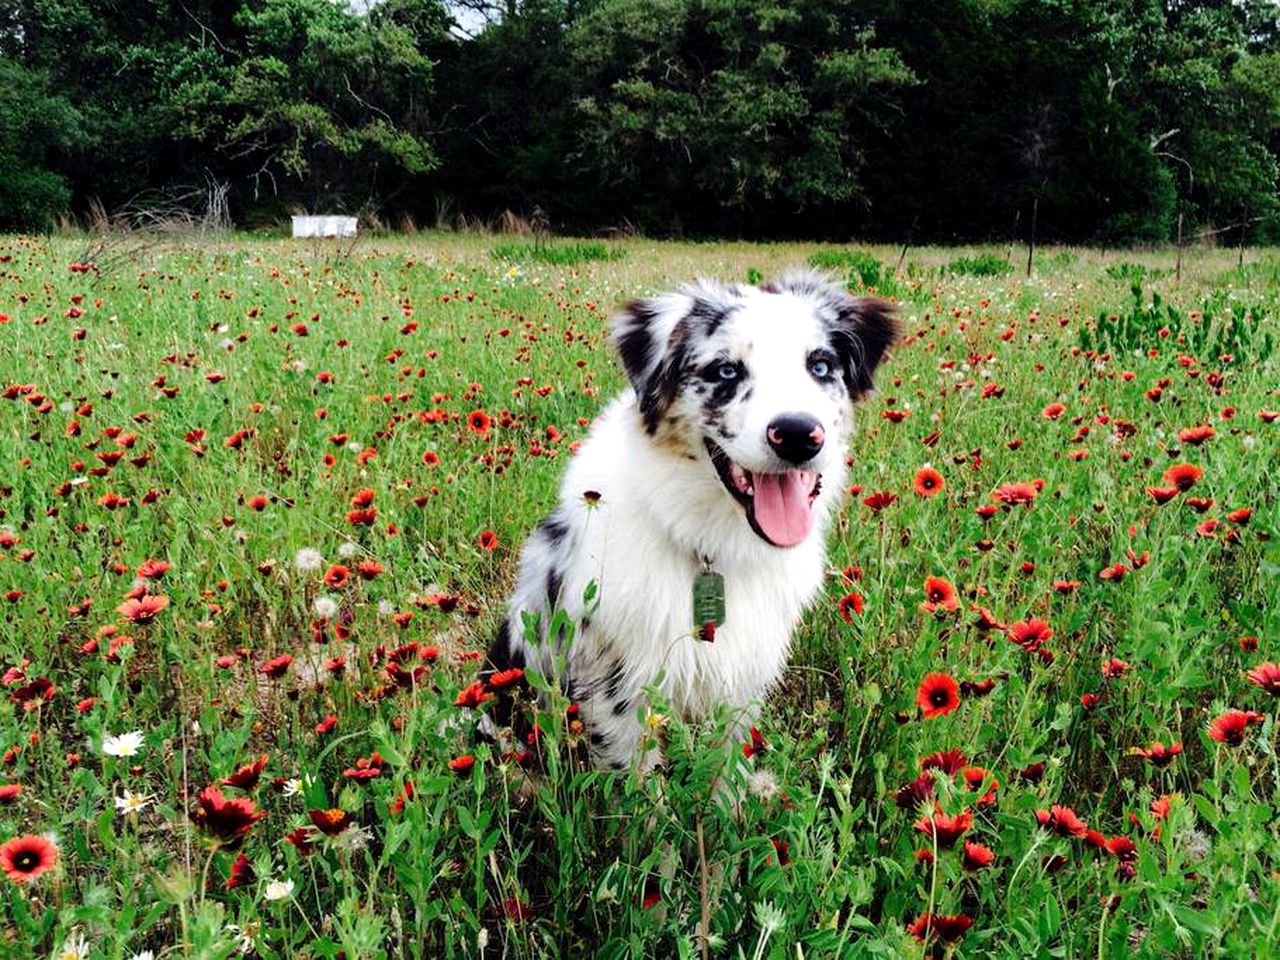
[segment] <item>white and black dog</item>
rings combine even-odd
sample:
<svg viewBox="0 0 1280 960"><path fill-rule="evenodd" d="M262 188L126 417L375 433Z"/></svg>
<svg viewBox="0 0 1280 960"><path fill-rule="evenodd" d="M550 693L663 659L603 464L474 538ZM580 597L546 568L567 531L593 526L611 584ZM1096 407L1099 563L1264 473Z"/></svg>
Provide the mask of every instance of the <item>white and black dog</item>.
<svg viewBox="0 0 1280 960"><path fill-rule="evenodd" d="M614 317L612 335L633 389L614 399L596 421L565 474L558 506L525 543L510 609L489 652L488 674L527 666L556 679L581 713L593 766L617 769L652 764L658 757L641 749L644 687L655 682L670 706L689 722L705 720L719 703L739 707L748 718L785 669L792 630L824 579L827 523L842 494L853 403L872 387L872 373L896 334L890 308L883 300L851 297L843 288L805 271L757 287L704 281L626 306ZM571 644L546 634L554 610L563 610L577 626ZM536 621L538 635L531 644L525 625Z"/></svg>

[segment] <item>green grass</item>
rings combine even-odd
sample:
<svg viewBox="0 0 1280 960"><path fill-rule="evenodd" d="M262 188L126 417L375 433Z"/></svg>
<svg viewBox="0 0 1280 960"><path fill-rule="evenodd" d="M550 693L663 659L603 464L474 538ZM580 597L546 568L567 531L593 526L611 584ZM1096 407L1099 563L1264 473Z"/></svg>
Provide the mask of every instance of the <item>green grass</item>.
<svg viewBox="0 0 1280 960"><path fill-rule="evenodd" d="M485 237L429 235L337 246L243 239L202 247L109 245L83 273L86 240L0 238L0 666L13 701L0 718L1 783L23 788L0 812L0 839L54 833L59 862L28 885L0 879L0 954L35 958L83 941L92 957L231 957L247 935L259 957L698 956L704 915L712 957L923 956L907 925L928 911L973 919L951 956L1267 956L1280 930L1280 802L1274 700L1244 673L1280 656L1277 430L1259 414L1279 409L1274 268L1235 268L1234 252L1194 251L1174 284L1171 252L1145 253L1142 300L1117 285L1133 255L1047 250L1034 277L947 272L959 257L1004 260L1008 251L911 249L894 284L906 335L859 414L847 498L831 537L829 585L796 634L790 669L759 723L767 748L746 768L722 721L693 729L649 704L669 760L660 776L608 775L581 768L563 701L542 712L539 776L469 736L470 722L454 705L503 611L521 540L549 507L574 444L623 379L604 334L614 304L698 276L768 276L822 254L817 246L624 242L609 259L492 258ZM266 754L259 785L222 789L265 813L232 848L190 817L200 792ZM956 850L912 826L934 809L898 792L914 780L947 813L973 816ZM145 626L117 612L147 559L171 564L149 589L170 602ZM924 720L915 693L929 672L967 683L956 711ZM980 607L1005 625L1041 618L1054 633L1035 654L981 624ZM335 807L353 822L306 853L284 838ZM1118 853L1036 823L1056 803L1070 808ZM1208 724L1230 707L1262 714L1237 747L1211 740ZM1192 490L1158 506L1148 492L1176 462L1204 470ZM1035 502L978 516L1003 484L1036 481ZM946 577L959 592L955 611L922 612L926 577ZM923 757L960 749L977 791L959 774L920 776ZM138 730L145 742L135 757L105 756L102 738ZM1184 748L1163 768L1133 752L1156 741ZM928 464L945 480L936 497L915 494L912 479ZM994 863L966 872L963 840L985 844ZM226 882L241 852L256 876L231 889ZM1228 331L1249 353L1224 361L1218 330ZM126 789L150 801L137 813L116 812ZM1197 447L1178 433L1207 424L1215 434ZM353 571L345 586L323 582L334 563ZM892 266L901 251L880 247L864 256ZM898 498L877 512L863 502L877 492ZM263 665L286 654L294 659L276 678ZM1129 664L1121 676L1103 676L1112 657ZM741 799L728 811L718 780ZM475 757L465 778L449 760Z"/></svg>

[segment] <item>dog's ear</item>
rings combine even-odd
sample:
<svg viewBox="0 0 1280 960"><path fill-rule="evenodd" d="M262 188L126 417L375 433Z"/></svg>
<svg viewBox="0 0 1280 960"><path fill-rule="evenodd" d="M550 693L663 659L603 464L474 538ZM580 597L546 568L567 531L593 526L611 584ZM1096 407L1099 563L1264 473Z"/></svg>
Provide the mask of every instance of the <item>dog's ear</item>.
<svg viewBox="0 0 1280 960"><path fill-rule="evenodd" d="M856 399L873 388L873 374L889 348L898 338L898 327L892 305L883 299L872 297L853 297L841 294L835 320L830 325L833 346L841 360L845 382L851 396Z"/></svg>
<svg viewBox="0 0 1280 960"><path fill-rule="evenodd" d="M677 397L684 374L691 331L698 322L707 325L720 322L728 309L724 290L710 283L703 282L659 297L629 302L614 316L612 323L612 338L638 399L639 408L649 432L655 433L663 415Z"/></svg>

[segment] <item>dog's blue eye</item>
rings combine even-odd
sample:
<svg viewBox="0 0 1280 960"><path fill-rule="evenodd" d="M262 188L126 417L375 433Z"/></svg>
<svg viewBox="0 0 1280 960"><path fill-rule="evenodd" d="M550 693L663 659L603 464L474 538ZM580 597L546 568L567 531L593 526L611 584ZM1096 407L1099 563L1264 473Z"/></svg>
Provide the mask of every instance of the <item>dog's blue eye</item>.
<svg viewBox="0 0 1280 960"><path fill-rule="evenodd" d="M737 380L739 373L737 366L731 363L724 363L719 366L717 371L719 379L726 381Z"/></svg>
<svg viewBox="0 0 1280 960"><path fill-rule="evenodd" d="M812 358L809 363L809 372L816 378L820 380L826 380L831 376L832 370L830 361L820 356Z"/></svg>

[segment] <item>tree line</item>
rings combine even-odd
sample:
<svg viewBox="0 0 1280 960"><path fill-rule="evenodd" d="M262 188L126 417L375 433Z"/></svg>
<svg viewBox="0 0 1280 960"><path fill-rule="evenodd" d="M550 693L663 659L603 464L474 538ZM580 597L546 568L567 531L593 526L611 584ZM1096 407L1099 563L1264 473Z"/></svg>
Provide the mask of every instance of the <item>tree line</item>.
<svg viewBox="0 0 1280 960"><path fill-rule="evenodd" d="M1117 243L1169 241L1182 218L1186 231L1237 230L1253 242L1280 239L1280 7L1268 0L365 0L0 0L0 229L37 229L89 212L197 206L216 195L240 226L271 222L291 211L362 212L388 223L491 219L508 210L563 232L635 229L660 235L948 240L1024 236L1033 212L1045 241Z"/></svg>

